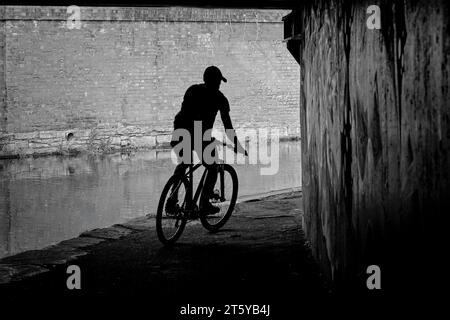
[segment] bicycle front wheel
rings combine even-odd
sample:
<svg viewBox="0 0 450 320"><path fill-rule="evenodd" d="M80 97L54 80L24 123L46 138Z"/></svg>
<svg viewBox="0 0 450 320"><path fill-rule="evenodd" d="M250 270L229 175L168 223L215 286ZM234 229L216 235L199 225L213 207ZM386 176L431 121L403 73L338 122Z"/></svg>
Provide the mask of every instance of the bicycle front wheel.
<svg viewBox="0 0 450 320"><path fill-rule="evenodd" d="M216 232L223 227L230 217L234 209L237 200L238 190L238 180L237 173L231 165L227 164L221 164L218 169L218 176L216 184L214 188L215 192L215 196L210 201L212 205L220 208L219 213L213 214L201 213L200 218L202 225L208 230L212 232Z"/></svg>
<svg viewBox="0 0 450 320"><path fill-rule="evenodd" d="M187 216L185 212L186 202L185 204L188 184L184 177L172 176L167 183L164 188L161 195L158 206L156 218L156 229L159 240L164 244L169 245L175 243L181 235L185 227L187 220Z"/></svg>

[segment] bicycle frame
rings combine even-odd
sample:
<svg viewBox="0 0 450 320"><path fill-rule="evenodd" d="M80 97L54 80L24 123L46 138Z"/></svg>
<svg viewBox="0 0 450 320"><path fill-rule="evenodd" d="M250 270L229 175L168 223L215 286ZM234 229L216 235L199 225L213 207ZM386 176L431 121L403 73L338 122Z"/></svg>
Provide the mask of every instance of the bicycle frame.
<svg viewBox="0 0 450 320"><path fill-rule="evenodd" d="M206 176L208 169L206 166L196 191L194 196L193 191L193 172L203 165L201 162L197 164L188 164L188 170L185 174L189 182L187 193L185 197L186 205L186 210L193 210L197 209L196 204L200 196L203 189ZM216 165L219 176L220 182L220 195L221 193L220 201L225 201L224 193L225 189L224 182L224 171L222 162L218 162L214 165ZM181 180L180 182L174 190L173 188L172 193L175 191L177 192L181 184ZM220 142L215 142L222 145L230 147L226 143ZM218 141L214 139L213 141Z"/></svg>
<svg viewBox="0 0 450 320"><path fill-rule="evenodd" d="M194 196L193 198L193 187L194 189L193 180L193 172L198 169L201 165L202 164L195 164L197 165L190 164L188 168L188 171L185 176L189 177L188 178L189 183L187 193L187 209L195 209L195 207L201 192L203 188L204 181L206 177L206 174L208 170L205 168Z"/></svg>
<svg viewBox="0 0 450 320"><path fill-rule="evenodd" d="M194 185L193 179L193 175L194 171L198 169L203 164L195 164L197 165L190 164L188 168L188 172L184 175L188 178L189 184L186 197L190 201L187 201L187 209L195 209L196 204L201 196L206 178L206 175L209 169L205 167L205 170L202 175L194 195L193 194ZM220 185L220 194L222 195L220 200L224 202L224 196L223 198L224 190L224 172L223 167L220 163L216 164L218 170Z"/></svg>
<svg viewBox="0 0 450 320"><path fill-rule="evenodd" d="M236 171L222 160L216 159L215 163L211 165L201 162L194 164L186 164L176 170L177 175L172 175L163 190L159 201L156 219L156 229L158 237L163 244L170 244L176 242L182 233L188 221L199 219L202 225L208 230L212 232L218 231L229 219L234 209L236 203L238 191L238 179ZM205 186L209 179L207 175L214 173L218 177L211 177L216 181L212 187L220 189L210 190L213 194L201 194L206 191ZM194 184L194 172L201 166L206 167L196 186ZM211 200L211 204L207 203L203 208L199 208L203 200L203 195L207 201ZM184 190L178 195L181 185ZM214 206L211 210L207 210L210 205ZM225 191L225 183L229 183ZM227 181L225 182L225 175L227 175ZM229 187L232 189L228 195ZM228 174L231 180L228 182ZM220 212L220 216L215 214ZM218 183L217 178L221 180ZM173 200L170 204L169 200Z"/></svg>

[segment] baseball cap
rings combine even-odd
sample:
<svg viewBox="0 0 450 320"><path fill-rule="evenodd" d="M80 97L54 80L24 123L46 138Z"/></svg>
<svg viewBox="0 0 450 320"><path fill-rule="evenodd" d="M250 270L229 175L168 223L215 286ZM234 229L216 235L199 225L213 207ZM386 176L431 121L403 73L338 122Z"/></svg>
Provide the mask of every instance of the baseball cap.
<svg viewBox="0 0 450 320"><path fill-rule="evenodd" d="M210 66L206 68L203 75L203 78L206 83L207 79L219 79L225 82L227 82L227 79L223 77L223 76L219 68L215 66Z"/></svg>

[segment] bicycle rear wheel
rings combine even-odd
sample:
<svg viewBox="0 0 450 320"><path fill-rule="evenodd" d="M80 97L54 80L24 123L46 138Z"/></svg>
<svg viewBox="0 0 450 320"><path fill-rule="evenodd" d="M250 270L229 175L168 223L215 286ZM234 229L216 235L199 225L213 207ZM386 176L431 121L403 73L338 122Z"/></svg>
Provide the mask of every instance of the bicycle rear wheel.
<svg viewBox="0 0 450 320"><path fill-rule="evenodd" d="M209 215L206 213L200 213L200 219L202 224L208 231L215 232L223 227L230 217L234 209L237 200L238 190L238 180L237 173L231 165L225 164L220 164L219 166L217 182L214 188L216 196L211 200L211 204L220 208L220 211L216 214Z"/></svg>
<svg viewBox="0 0 450 320"><path fill-rule="evenodd" d="M188 185L187 181L184 177L172 176L166 184L163 190L159 201L156 218L156 229L159 240L164 244L169 245L175 243L181 235L185 227L187 220L187 215L185 211L186 203L186 196ZM169 198L178 199L178 203L172 206L167 206L167 202Z"/></svg>

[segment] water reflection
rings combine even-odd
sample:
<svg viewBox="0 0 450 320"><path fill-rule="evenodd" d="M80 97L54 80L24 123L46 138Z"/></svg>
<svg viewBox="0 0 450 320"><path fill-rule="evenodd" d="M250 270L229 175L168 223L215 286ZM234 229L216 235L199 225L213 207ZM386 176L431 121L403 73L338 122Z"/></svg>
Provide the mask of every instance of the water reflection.
<svg viewBox="0 0 450 320"><path fill-rule="evenodd" d="M78 235L86 230L110 225L155 212L161 190L175 168L168 151L147 151L128 154L119 154L99 156L86 155L74 157L54 157L0 160L0 258L23 251L40 248ZM239 177L239 196L243 196L300 186L300 147L298 142L280 143L280 162L278 174L273 176L260 176L259 166L251 165L234 165Z"/></svg>

